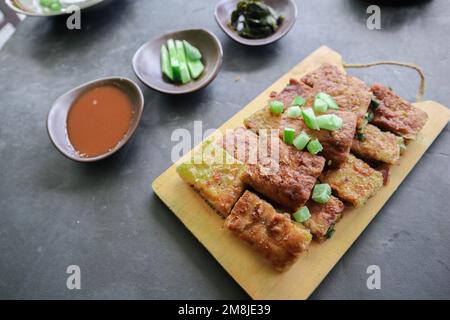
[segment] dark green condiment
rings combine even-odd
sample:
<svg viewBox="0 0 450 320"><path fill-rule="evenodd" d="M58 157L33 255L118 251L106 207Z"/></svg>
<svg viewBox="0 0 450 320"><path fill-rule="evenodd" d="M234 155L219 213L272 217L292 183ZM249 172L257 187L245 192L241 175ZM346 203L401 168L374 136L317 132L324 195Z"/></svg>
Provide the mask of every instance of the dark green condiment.
<svg viewBox="0 0 450 320"><path fill-rule="evenodd" d="M265 4L260 0L243 0L238 2L236 10L232 12L230 24L236 31L241 36L245 38L256 39L265 38L276 32L283 20L283 17L278 14L273 8Z"/></svg>

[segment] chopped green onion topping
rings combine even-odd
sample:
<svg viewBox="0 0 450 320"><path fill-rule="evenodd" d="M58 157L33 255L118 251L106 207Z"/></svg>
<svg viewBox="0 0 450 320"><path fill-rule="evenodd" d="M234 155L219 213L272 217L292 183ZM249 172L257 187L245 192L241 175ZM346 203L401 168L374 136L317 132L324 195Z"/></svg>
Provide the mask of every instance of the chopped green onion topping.
<svg viewBox="0 0 450 320"><path fill-rule="evenodd" d="M311 139L309 135L307 133L303 132L301 132L300 135L299 135L294 139L293 144L298 150L302 150L306 147L308 143Z"/></svg>
<svg viewBox="0 0 450 320"><path fill-rule="evenodd" d="M317 123L316 117L313 110L311 108L307 108L309 109L302 110L302 113L304 121L308 128L315 130L320 130L320 129Z"/></svg>
<svg viewBox="0 0 450 320"><path fill-rule="evenodd" d="M303 97L299 96L296 96L292 102L291 106L300 106L300 107L304 105L306 102L306 101Z"/></svg>
<svg viewBox="0 0 450 320"><path fill-rule="evenodd" d="M307 146L308 151L312 154L315 155L322 151L323 149L323 148L320 142L316 139L311 141L310 141Z"/></svg>
<svg viewBox="0 0 450 320"><path fill-rule="evenodd" d="M328 230L326 234L326 238L330 239L333 235L335 233L334 224L328 229Z"/></svg>
<svg viewBox="0 0 450 320"><path fill-rule="evenodd" d="M292 145L295 137L295 129L287 127L285 127L283 133L283 140L286 144L291 145Z"/></svg>
<svg viewBox="0 0 450 320"><path fill-rule="evenodd" d="M288 117L293 118L297 118L301 117L302 113L302 111L300 107L298 106L290 106L287 111Z"/></svg>
<svg viewBox="0 0 450 320"><path fill-rule="evenodd" d="M311 216L309 209L305 206L303 207L293 214L294 219L298 222L301 223L302 223L308 220Z"/></svg>
<svg viewBox="0 0 450 320"><path fill-rule="evenodd" d="M273 100L269 102L270 110L270 111L275 114L279 114L283 113L284 109L284 105L283 102L277 100Z"/></svg>
<svg viewBox="0 0 450 320"><path fill-rule="evenodd" d="M327 102L321 99L316 97L314 101L313 106L314 110L317 112L323 113L327 111L328 107L328 106Z"/></svg>
<svg viewBox="0 0 450 320"><path fill-rule="evenodd" d="M341 118L336 115L332 114L328 114L326 115L318 116L316 119L319 128L328 130L333 131L337 130L342 128L343 124L343 122L342 118Z"/></svg>
<svg viewBox="0 0 450 320"><path fill-rule="evenodd" d="M331 196L331 188L329 184L316 184L313 191L312 199L316 202L321 204L325 204L326 203L330 200Z"/></svg>
<svg viewBox="0 0 450 320"><path fill-rule="evenodd" d="M376 98L372 98L371 100L370 107L375 110L375 109L379 107L380 103Z"/></svg>
<svg viewBox="0 0 450 320"><path fill-rule="evenodd" d="M358 132L356 136L357 136L357 138L359 141L364 142L365 140L365 136L363 132Z"/></svg>
<svg viewBox="0 0 450 320"><path fill-rule="evenodd" d="M339 106L331 96L323 92L321 92L316 95L316 99L320 99L326 102L328 106L328 108L335 110L339 110Z"/></svg>
<svg viewBox="0 0 450 320"><path fill-rule="evenodd" d="M365 121L366 119L368 123L372 122L374 118L374 113L372 111L368 111L370 112L367 112L365 116Z"/></svg>
<svg viewBox="0 0 450 320"><path fill-rule="evenodd" d="M397 141L399 146L401 156L406 150L406 146L404 138L401 137L397 137Z"/></svg>

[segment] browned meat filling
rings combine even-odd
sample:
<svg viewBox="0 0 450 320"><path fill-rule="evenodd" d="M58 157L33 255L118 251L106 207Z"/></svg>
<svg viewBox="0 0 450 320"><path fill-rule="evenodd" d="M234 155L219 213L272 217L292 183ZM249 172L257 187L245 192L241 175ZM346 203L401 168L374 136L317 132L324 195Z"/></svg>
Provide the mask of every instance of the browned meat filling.
<svg viewBox="0 0 450 320"><path fill-rule="evenodd" d="M316 70L304 76L301 81L313 88L314 92L324 92L332 96L338 105L344 110L351 111L357 114L359 118L364 117L371 102L372 94L369 87L361 80L355 77L350 76L340 71L337 67L330 64L324 64Z"/></svg>
<svg viewBox="0 0 450 320"><path fill-rule="evenodd" d="M329 201L325 204L320 204L311 200L306 204L310 212L311 216L308 220L303 223L310 231L313 234L314 238L320 241L326 240L330 235L331 231L333 228L334 224L338 222L345 208L344 204L337 198L332 196Z"/></svg>
<svg viewBox="0 0 450 320"><path fill-rule="evenodd" d="M428 115L423 111L415 107L410 103L400 97L391 90L380 84L373 84L372 89L373 93L380 102L380 104L374 111L375 116L372 123L382 129L394 133L403 137L406 139L414 139L418 133L423 127L428 119Z"/></svg>
<svg viewBox="0 0 450 320"><path fill-rule="evenodd" d="M300 151L283 143L276 134L268 135L264 133L258 136L251 131L243 128L239 128L229 132L218 142L232 155L236 158L246 163L246 167L245 172L242 178L243 182L281 206L287 210L294 212L303 206L309 199L313 188L318 177L321 173L325 164L325 158L313 155L307 152ZM256 139L258 141L257 145L248 144L248 141L253 141ZM242 149L247 150L250 156L242 155ZM254 162L255 153L257 158ZM254 161L247 161L250 159Z"/></svg>
<svg viewBox="0 0 450 320"><path fill-rule="evenodd" d="M281 271L294 262L301 253L306 250L312 238L311 234L302 225L293 223L288 215L277 213L271 205L254 194L248 191L246 191L236 204L231 213L225 221L225 227L242 239L263 255L276 269Z"/></svg>
<svg viewBox="0 0 450 320"><path fill-rule="evenodd" d="M355 134L357 118L354 113L346 111L334 111L329 113L335 114L343 119L343 125L341 129L333 131L325 130L320 130L320 131L309 129L304 122L303 119L293 119L284 114L283 114L281 121L280 132L281 135L285 127L295 128L297 136L302 131L304 131L312 137L318 139L324 148L321 154L329 162L328 164L334 167L339 167L345 162L351 148Z"/></svg>

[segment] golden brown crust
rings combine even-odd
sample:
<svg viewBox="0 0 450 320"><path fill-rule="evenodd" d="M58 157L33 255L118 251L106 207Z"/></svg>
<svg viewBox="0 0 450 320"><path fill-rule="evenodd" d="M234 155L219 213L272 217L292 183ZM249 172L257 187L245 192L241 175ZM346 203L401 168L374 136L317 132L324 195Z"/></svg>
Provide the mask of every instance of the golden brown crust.
<svg viewBox="0 0 450 320"><path fill-rule="evenodd" d="M391 133L382 131L374 125L368 124L363 128L363 139L362 141L357 138L354 138L351 149L353 153L365 160L370 161L378 161L389 164L393 164L398 161L400 154L399 137Z"/></svg>
<svg viewBox="0 0 450 320"><path fill-rule="evenodd" d="M316 240L322 241L327 239L327 235L329 230L338 222L345 208L344 204L337 198L332 195L330 199L326 204L320 204L311 200L306 204L309 210L311 215L310 219L309 219L303 223L310 231L313 235Z"/></svg>
<svg viewBox="0 0 450 320"><path fill-rule="evenodd" d="M359 118L364 118L371 101L372 94L369 87L360 79L347 75L342 72L335 66L326 63L314 71L304 76L301 81L312 87L315 93L324 92L332 96L338 105L344 110L351 111L357 114Z"/></svg>
<svg viewBox="0 0 450 320"><path fill-rule="evenodd" d="M382 129L394 133L403 137L406 139L415 139L418 133L424 126L428 119L428 115L423 111L415 107L410 103L403 99L388 88L387 88L380 84L374 84L372 87L372 91L375 96L381 103L374 111L375 116L372 123Z"/></svg>
<svg viewBox="0 0 450 320"><path fill-rule="evenodd" d="M334 114L343 119L343 126L341 129L333 131L325 130L313 130L308 128L302 119L293 119L284 114L281 118L280 133L281 136L285 127L289 127L296 130L296 135L300 134L301 131L304 131L313 138L317 138L323 146L323 150L320 155L331 162L329 164L334 167L338 167L345 162L351 148L356 129L357 117L354 113L346 111L332 111L328 114Z"/></svg>
<svg viewBox="0 0 450 320"><path fill-rule="evenodd" d="M260 110L254 113L249 117L244 120L245 127L251 130L256 133L257 133L261 130L279 129L281 119L281 115L275 115L270 112L269 108L265 108Z"/></svg>
<svg viewBox="0 0 450 320"><path fill-rule="evenodd" d="M291 106L293 101L296 96L299 96L305 99L306 101L305 105L309 106L312 105L314 98L314 93L313 89L304 83L291 79L289 84L279 93L274 96L271 100L275 100L283 102L285 109Z"/></svg>
<svg viewBox="0 0 450 320"><path fill-rule="evenodd" d="M285 144L278 138L277 134L268 135L262 134L258 137L251 131L242 128L238 128L233 131L226 134L219 143L232 155L238 159L246 162L246 170L242 178L242 181L276 203L282 206L287 210L294 212L303 206L309 198L313 187L325 164L325 159L319 156L314 156L307 152L303 152ZM248 153L253 154L256 152L257 161L248 162L248 157L239 155L237 150L242 148L246 149ZM259 140L256 147L246 142L255 139Z"/></svg>
<svg viewBox="0 0 450 320"><path fill-rule="evenodd" d="M271 205L254 194L248 191L246 191L236 204L231 213L225 221L225 227L230 230L264 256L276 269L281 271L294 262L302 252L306 250L312 238L311 234L305 229L293 223L288 215L277 213Z"/></svg>
<svg viewBox="0 0 450 320"><path fill-rule="evenodd" d="M225 217L229 214L232 208L244 191L244 185L241 179L244 173L244 165L235 161L221 161L228 158L225 150L214 144L206 142L202 151L204 157L198 162L191 161L183 163L177 167L177 171L181 178L190 185L216 210Z"/></svg>
<svg viewBox="0 0 450 320"><path fill-rule="evenodd" d="M321 176L320 180L324 183L328 183L336 194L340 199L351 204L356 207L359 207L365 204L368 199L376 194L383 185L383 175L361 160L350 154L348 157L346 162L338 169L329 170Z"/></svg>

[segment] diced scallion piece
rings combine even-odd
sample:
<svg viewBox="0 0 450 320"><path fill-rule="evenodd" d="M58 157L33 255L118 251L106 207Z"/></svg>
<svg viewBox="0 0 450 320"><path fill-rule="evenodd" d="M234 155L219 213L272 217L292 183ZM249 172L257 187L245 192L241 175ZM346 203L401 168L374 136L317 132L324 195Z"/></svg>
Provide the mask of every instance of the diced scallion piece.
<svg viewBox="0 0 450 320"><path fill-rule="evenodd" d="M303 150L307 145L311 139L310 137L307 133L303 132L301 132L300 135L299 135L294 139L293 144L298 150Z"/></svg>
<svg viewBox="0 0 450 320"><path fill-rule="evenodd" d="M358 140L364 142L365 140L365 136L363 132L361 131L359 132L357 132L356 136Z"/></svg>
<svg viewBox="0 0 450 320"><path fill-rule="evenodd" d="M300 223L302 223L310 219L311 215L309 210L308 207L305 206L303 207L293 214L294 220Z"/></svg>
<svg viewBox="0 0 450 320"><path fill-rule="evenodd" d="M332 114L328 114L326 115L318 116L316 119L317 125L318 123L319 128L328 130L333 131L341 129L343 125L343 121L342 118L341 118L336 115Z"/></svg>
<svg viewBox="0 0 450 320"><path fill-rule="evenodd" d="M326 102L328 106L329 109L338 110L339 110L339 106L331 96L323 92L321 92L316 95L316 99L320 99Z"/></svg>
<svg viewBox="0 0 450 320"><path fill-rule="evenodd" d="M306 101L303 97L299 96L296 96L293 100L291 104L293 106L299 106L299 107L303 106L306 102Z"/></svg>
<svg viewBox="0 0 450 320"><path fill-rule="evenodd" d="M370 107L374 110L379 107L380 103L377 99L373 97L371 100Z"/></svg>
<svg viewBox="0 0 450 320"><path fill-rule="evenodd" d="M313 106L314 110L317 112L323 113L327 111L328 107L328 105L325 101L321 99L316 97L314 101Z"/></svg>
<svg viewBox="0 0 450 320"><path fill-rule="evenodd" d="M330 185L326 184L316 184L313 191L312 199L316 202L321 204L325 204L326 203L330 200L331 196L331 189Z"/></svg>
<svg viewBox="0 0 450 320"><path fill-rule="evenodd" d="M288 117L293 118L297 118L301 117L302 113L302 111L300 107L298 106L292 106L288 108L287 113Z"/></svg>
<svg viewBox="0 0 450 320"><path fill-rule="evenodd" d="M312 154L315 155L322 151L323 149L323 147L320 142L316 139L311 141L310 141L307 146L308 151Z"/></svg>
<svg viewBox="0 0 450 320"><path fill-rule="evenodd" d="M193 46L188 42L184 40L183 39L183 43L185 50L187 59L192 61L199 60L202 58L201 52L195 47Z"/></svg>
<svg viewBox="0 0 450 320"><path fill-rule="evenodd" d="M326 234L326 238L330 239L333 235L335 233L334 224L328 229L328 230Z"/></svg>
<svg viewBox="0 0 450 320"><path fill-rule="evenodd" d="M374 113L371 111L370 111L366 113L365 120L367 120L368 123L372 122L374 118Z"/></svg>
<svg viewBox="0 0 450 320"><path fill-rule="evenodd" d="M171 61L170 63L169 53L167 48L165 44L164 43L161 47L161 67L163 74L173 81L173 71L171 67Z"/></svg>
<svg viewBox="0 0 450 320"><path fill-rule="evenodd" d="M283 140L286 144L291 145L292 145L295 137L295 129L287 127L283 129Z"/></svg>
<svg viewBox="0 0 450 320"><path fill-rule="evenodd" d="M309 109L302 110L302 113L304 121L308 128L315 130L320 130L320 129L317 123L316 117L313 110L311 108L307 108Z"/></svg>
<svg viewBox="0 0 450 320"><path fill-rule="evenodd" d="M283 102L277 100L273 100L269 102L270 111L275 114L279 114L283 113L284 109L284 105Z"/></svg>
<svg viewBox="0 0 450 320"><path fill-rule="evenodd" d="M406 146L405 141L403 137L397 137L397 142L399 146L401 156L402 155L403 155L406 150Z"/></svg>

